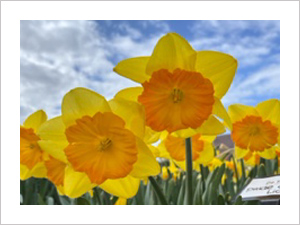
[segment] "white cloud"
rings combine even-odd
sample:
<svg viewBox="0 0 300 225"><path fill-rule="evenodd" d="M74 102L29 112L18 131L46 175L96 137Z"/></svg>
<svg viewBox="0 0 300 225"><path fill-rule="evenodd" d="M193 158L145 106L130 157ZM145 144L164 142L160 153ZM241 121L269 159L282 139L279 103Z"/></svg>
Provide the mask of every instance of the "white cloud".
<svg viewBox="0 0 300 225"><path fill-rule="evenodd" d="M132 57L142 55L150 55L155 44L159 38L164 33L158 32L150 37L145 37L140 41L142 33L126 23L120 23L118 28L125 32L123 35L116 33L111 37L107 37L104 32L94 21L21 21L21 52L20 57L21 75L20 96L21 104L20 108L21 112L21 123L31 113L39 109L44 109L50 117L56 116L60 114L60 107L61 101L65 93L71 89L79 86L93 89L107 98L112 98L116 92L123 88L138 85L138 84L115 74L112 70L115 64L112 59L118 61L128 57ZM151 26L163 26L161 22Z"/></svg>
<svg viewBox="0 0 300 225"><path fill-rule="evenodd" d="M238 59L240 67L255 66L260 63L265 63L266 60L270 61L272 54L269 54L273 51L279 51L279 47L274 40L279 37L279 21L257 21L253 20L245 21L195 21L194 24L190 29L194 34L194 40L191 42L196 49L208 49L225 52L232 55Z"/></svg>
<svg viewBox="0 0 300 225"><path fill-rule="evenodd" d="M280 86L280 78L279 74L280 72L280 68L279 64L271 64L259 70L254 73L247 76L246 75L244 79L240 78L236 78L230 88L228 92L222 100L223 103L228 106L228 105L236 103L247 104L256 104L258 98L264 98L266 99L272 96L279 94Z"/></svg>

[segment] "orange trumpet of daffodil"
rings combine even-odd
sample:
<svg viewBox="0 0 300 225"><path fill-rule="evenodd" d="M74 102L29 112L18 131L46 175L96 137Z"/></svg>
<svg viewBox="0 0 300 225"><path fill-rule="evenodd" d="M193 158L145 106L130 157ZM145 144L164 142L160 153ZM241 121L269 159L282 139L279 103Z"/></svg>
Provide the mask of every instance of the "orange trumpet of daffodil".
<svg viewBox="0 0 300 225"><path fill-rule="evenodd" d="M185 39L176 33L169 33L161 38L156 45L150 57L140 57L127 59L120 62L114 69L116 73L142 84L143 88L137 89L131 89L132 93L127 91L126 95L134 95L140 91L137 101L144 105L146 114L146 124L155 131L162 131L166 130L170 133L176 131L189 129L188 133L182 133L182 136L192 136L198 132L191 132L199 127L206 122L216 124L214 114L225 120L228 120L228 116L220 100L225 95L231 84L237 68L237 60L231 56L220 52L212 51L195 51Z"/></svg>
<svg viewBox="0 0 300 225"><path fill-rule="evenodd" d="M45 136L41 147L59 161L53 161L48 164L48 168L58 169L59 168L63 171L71 170L81 174L85 174L84 186L86 191L97 185L106 191L114 195L125 198L133 197L136 193L139 187L140 179L149 176L156 175L160 172L160 168L151 152L143 140L145 130L144 121L144 112L139 104L119 99L113 99L107 102L104 97L93 91L83 88L77 88L72 90L64 96L62 104L62 116L49 121L47 126L43 127ZM68 184L65 179L64 185L69 185L74 183L69 175Z"/></svg>
<svg viewBox="0 0 300 225"><path fill-rule="evenodd" d="M267 159L274 159L276 156L276 148L278 148L279 144L280 137L279 133L280 127L280 104L279 100L275 99L269 99L271 100L264 101L255 106L256 107L237 104L231 105L228 109L228 113L231 119L232 125L229 126L232 127L231 137L235 144L235 153L237 158L242 158L250 154L248 152L256 153L260 156Z"/></svg>

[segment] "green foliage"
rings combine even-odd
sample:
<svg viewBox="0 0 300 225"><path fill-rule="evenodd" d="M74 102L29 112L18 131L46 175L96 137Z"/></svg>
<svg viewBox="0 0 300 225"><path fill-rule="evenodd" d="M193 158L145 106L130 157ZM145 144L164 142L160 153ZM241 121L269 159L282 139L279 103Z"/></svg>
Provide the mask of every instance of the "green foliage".
<svg viewBox="0 0 300 225"><path fill-rule="evenodd" d="M200 172L194 170L192 175L193 193L193 205L256 205L261 203L258 201L243 201L238 194L251 180L252 178L270 176L278 173L278 159L268 160L263 159L259 165L252 168L247 168L242 160L237 161L234 165L234 170L225 167L225 163L211 171L206 166L200 165ZM107 193L98 187L95 187L92 191L93 194L87 193L77 199L72 199L66 196L60 196L55 187L49 180L45 179L30 178L24 181L20 181L20 204L23 205L114 205L118 198ZM186 175L184 171L175 179L169 171L169 178L164 180L159 176L150 178L146 185L142 180L137 195L127 201L127 205L157 205L161 204L176 205L183 205L187 204L186 185ZM241 165L241 174L237 174L237 164Z"/></svg>

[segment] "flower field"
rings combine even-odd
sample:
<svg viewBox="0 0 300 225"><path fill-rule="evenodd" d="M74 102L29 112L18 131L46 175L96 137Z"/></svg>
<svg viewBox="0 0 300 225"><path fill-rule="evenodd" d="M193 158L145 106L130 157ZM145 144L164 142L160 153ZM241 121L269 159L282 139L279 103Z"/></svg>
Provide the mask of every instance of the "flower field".
<svg viewBox="0 0 300 225"><path fill-rule="evenodd" d="M87 88L77 87L66 93L61 102L61 115L50 119L42 109L30 114L20 128L20 204L61 205L225 205L262 204L258 200L243 201L239 194L252 179L280 174L280 101L276 99L263 100L255 106L239 104L232 104L226 109L221 100L232 84L239 62L231 55L215 51L196 51L183 37L176 33L167 33L157 43L151 56L136 57L122 60L112 69L115 73L138 83L136 87L119 90L112 99L108 100L101 94ZM220 149L213 144L216 136L229 132L234 144L233 148Z"/></svg>

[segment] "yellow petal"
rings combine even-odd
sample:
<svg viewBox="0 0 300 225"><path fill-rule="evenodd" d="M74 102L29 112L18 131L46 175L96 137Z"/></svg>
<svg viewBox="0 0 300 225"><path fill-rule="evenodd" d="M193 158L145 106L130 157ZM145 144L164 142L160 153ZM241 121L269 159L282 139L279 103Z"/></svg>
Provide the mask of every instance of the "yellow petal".
<svg viewBox="0 0 300 225"><path fill-rule="evenodd" d="M152 130L150 127L146 126L145 129L145 134L144 139L145 143L149 144L156 143L159 139L161 135L161 132L157 132Z"/></svg>
<svg viewBox="0 0 300 225"><path fill-rule="evenodd" d="M213 160L214 156L215 152L214 154L214 149L212 143L210 143L205 141L203 142L204 144L203 149L199 154L199 158L197 159L197 163L203 164L207 164L208 163L212 160Z"/></svg>
<svg viewBox="0 0 300 225"><path fill-rule="evenodd" d="M53 157L61 161L66 163L68 162L64 150L68 145L68 142L59 142L51 141L39 140L38 143L42 150L43 150L49 154Z"/></svg>
<svg viewBox="0 0 300 225"><path fill-rule="evenodd" d="M143 83L149 79L151 75L147 75L146 72L146 67L150 58L151 57L137 57L135 58L131 58L123 60L117 64L117 65L113 70L120 75L130 79L134 81L139 83Z"/></svg>
<svg viewBox="0 0 300 225"><path fill-rule="evenodd" d="M107 180L99 186L103 189L103 190L115 196L121 197L126 199L135 196L139 188L140 182L140 180L129 175L124 178L118 179L113 179L115 180L109 179Z"/></svg>
<svg viewBox="0 0 300 225"><path fill-rule="evenodd" d="M268 149L266 149L263 151L262 152L258 151L257 154L258 154L262 157L266 159L275 159L276 157L276 147L272 147Z"/></svg>
<svg viewBox="0 0 300 225"><path fill-rule="evenodd" d="M30 178L31 174L30 175L30 171L27 167L27 166L20 164L20 178L21 180L25 180L29 178Z"/></svg>
<svg viewBox="0 0 300 225"><path fill-rule="evenodd" d="M152 145L148 145L148 147L151 151L154 157L160 157L160 150L156 147Z"/></svg>
<svg viewBox="0 0 300 225"><path fill-rule="evenodd" d="M215 116L211 115L201 126L201 127L197 129L201 135L218 135L224 133L226 131L224 126Z"/></svg>
<svg viewBox="0 0 300 225"><path fill-rule="evenodd" d="M151 151L148 147L141 139L137 138L138 157L137 161L133 166L133 168L130 174L132 176L138 178L143 178L149 176L154 176L160 173L160 167L154 156Z"/></svg>
<svg viewBox="0 0 300 225"><path fill-rule="evenodd" d="M235 147L235 155L236 159L240 159L244 157L248 154L250 150L243 149L236 146Z"/></svg>
<svg viewBox="0 0 300 225"><path fill-rule="evenodd" d="M31 177L42 178L48 177L47 176L47 170L44 164L44 162L38 162L30 171L25 165L21 164L20 165L20 178L21 180L25 180Z"/></svg>
<svg viewBox="0 0 300 225"><path fill-rule="evenodd" d="M143 90L143 87L129 87L131 88L127 88L123 89L116 94L114 98L121 98L125 100L131 101L138 102L138 96L142 94Z"/></svg>
<svg viewBox="0 0 300 225"><path fill-rule="evenodd" d="M157 157L165 158L167 159L171 159L171 157L165 146L164 142L161 142L157 147L157 148L159 151L159 155Z"/></svg>
<svg viewBox="0 0 300 225"><path fill-rule="evenodd" d="M179 130L175 132L172 133L172 135L184 138L190 137L194 135L199 133L202 135L216 135L224 133L226 131L224 126L215 116L211 115L199 128L195 129L190 128L186 129Z"/></svg>
<svg viewBox="0 0 300 225"><path fill-rule="evenodd" d="M76 120L84 116L94 116L98 112L109 112L111 111L108 103L104 97L97 93L91 90L84 88L75 88L66 94L63 99L62 104L62 118L64 122L66 127L75 124Z"/></svg>
<svg viewBox="0 0 300 225"><path fill-rule="evenodd" d="M146 73L150 75L155 71L162 69L169 69L167 70L172 71L178 68L183 69L191 71L194 71L196 58L197 53L184 38L179 35L175 33L169 33L161 38L156 45L148 63L146 69Z"/></svg>
<svg viewBox="0 0 300 225"><path fill-rule="evenodd" d="M201 135L201 138L200 139L207 142L212 143L213 143L213 142L216 138L216 136L214 135L209 136Z"/></svg>
<svg viewBox="0 0 300 225"><path fill-rule="evenodd" d="M47 116L45 112L43 110L39 110L29 116L25 121L23 124L25 128L31 128L35 131L33 132L37 132L38 128L47 120Z"/></svg>
<svg viewBox="0 0 300 225"><path fill-rule="evenodd" d="M196 66L196 71L200 72L203 76L207 78L212 82L214 86L215 93L214 95L220 99L223 97L228 90L233 80L238 65L237 60L230 55L221 52L211 51L198 51L197 54L197 58L195 68Z"/></svg>
<svg viewBox="0 0 300 225"><path fill-rule="evenodd" d="M46 152L50 154L53 157L66 163L67 159L64 150L68 145L68 142L65 135L65 126L63 122L61 117L56 117L47 121L39 127L38 134L41 139L38 143L41 148Z"/></svg>
<svg viewBox="0 0 300 225"><path fill-rule="evenodd" d="M220 100L216 96L215 98L215 102L213 108L213 114L214 114L218 117L222 119L223 119L225 125L231 130L232 130L232 124L229 116L224 106Z"/></svg>
<svg viewBox="0 0 300 225"><path fill-rule="evenodd" d="M228 107L228 113L232 123L235 123L236 121L240 121L245 117L251 115L256 116L260 116L254 107L240 104L233 104Z"/></svg>
<svg viewBox="0 0 300 225"><path fill-rule="evenodd" d="M279 126L280 122L280 101L277 99L269 99L271 100L264 101L260 103L256 106L256 109L261 116L262 116L263 120L269 120L275 125Z"/></svg>
<svg viewBox="0 0 300 225"><path fill-rule="evenodd" d="M137 136L141 138L145 137L144 136L145 130L145 113L143 107L139 104L135 102L125 100L118 98L119 99L115 98L111 100L110 99L109 104L112 111L112 112L122 118L125 122L126 123L125 128L129 129L130 130Z"/></svg>
<svg viewBox="0 0 300 225"><path fill-rule="evenodd" d="M128 199L119 197L117 201L116 200L115 205L127 205L127 200Z"/></svg>
<svg viewBox="0 0 300 225"><path fill-rule="evenodd" d="M92 189L92 188L96 186L92 184L91 183L87 175L84 173L74 171L72 167L71 169L71 166L67 166L65 171L64 186L64 194L72 198L76 198L81 196Z"/></svg>

